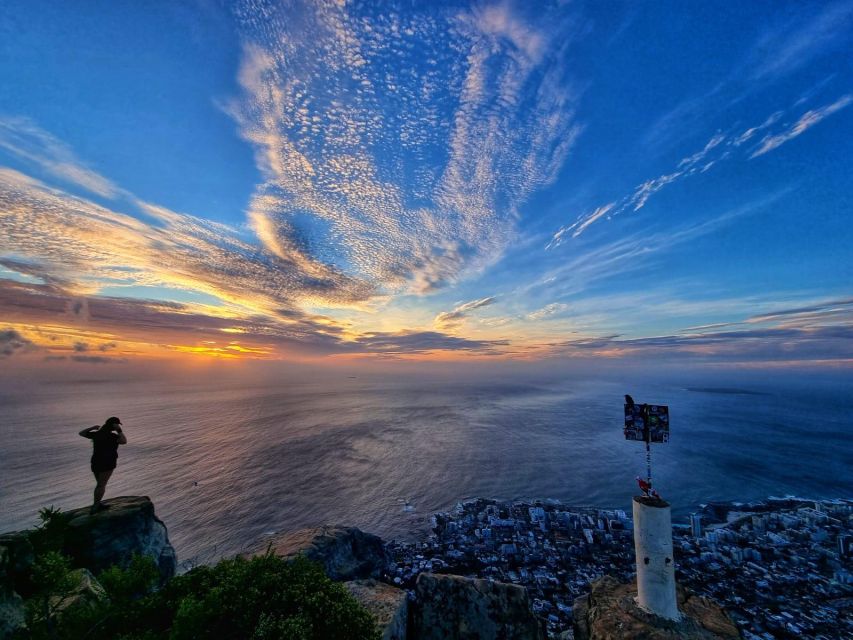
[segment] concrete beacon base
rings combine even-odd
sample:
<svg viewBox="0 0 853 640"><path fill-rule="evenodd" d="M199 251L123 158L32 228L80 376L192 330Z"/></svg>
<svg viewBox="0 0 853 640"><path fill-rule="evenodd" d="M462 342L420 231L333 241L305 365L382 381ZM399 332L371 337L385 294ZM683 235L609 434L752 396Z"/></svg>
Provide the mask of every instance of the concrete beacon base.
<svg viewBox="0 0 853 640"><path fill-rule="evenodd" d="M672 537L670 505L661 498L633 497L634 536L637 570L637 602L640 607L661 617L677 621L682 617L677 606Z"/></svg>

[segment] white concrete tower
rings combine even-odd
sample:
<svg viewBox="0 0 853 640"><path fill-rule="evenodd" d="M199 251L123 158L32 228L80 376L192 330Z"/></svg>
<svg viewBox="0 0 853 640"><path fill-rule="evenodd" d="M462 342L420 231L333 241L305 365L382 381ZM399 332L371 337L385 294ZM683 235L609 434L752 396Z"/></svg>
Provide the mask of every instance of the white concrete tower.
<svg viewBox="0 0 853 640"><path fill-rule="evenodd" d="M638 604L644 609L665 618L677 620L681 617L677 606L674 567L670 505L662 499L645 497L633 497L634 540L636 553Z"/></svg>

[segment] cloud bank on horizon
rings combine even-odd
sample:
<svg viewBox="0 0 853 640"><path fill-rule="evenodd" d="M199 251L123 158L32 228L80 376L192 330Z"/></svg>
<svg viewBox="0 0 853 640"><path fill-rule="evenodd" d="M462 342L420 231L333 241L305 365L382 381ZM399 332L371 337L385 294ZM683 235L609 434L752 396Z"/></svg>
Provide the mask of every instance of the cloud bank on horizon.
<svg viewBox="0 0 853 640"><path fill-rule="evenodd" d="M198 122L117 100L115 88L90 81L107 73L95 61L111 43L94 38L80 67L62 57L81 43L53 30L53 22L86 20L72 14L34 16L24 2L14 3L9 14L32 21L26 30L8 16L2 31L39 74L14 77L20 91L0 102L0 357L33 362L103 364L155 357L300 358L343 356L434 358L698 357L734 361L853 362L853 309L849 306L852 232L842 219L849 206L853 88L849 83L853 2L790 6L770 17L754 6L738 15L741 26L724 52L716 30L732 29L732 15L710 18L703 34L687 6L668 19L696 33L692 52L674 33L658 53L643 46L660 21L659 8L605 12L593 4L486 2L372 7L343 2L283 2L244 0L225 11L209 8L194 15L167 9L142 17L116 6L95 17L119 24L116 39L149 29L156 56L135 70L147 93L181 96L190 82L177 68L196 68L225 33L231 40L221 68L198 73L199 96L190 106L208 114ZM158 123L152 130L106 129L139 148L162 145L140 168L133 149L104 139L104 123L135 120ZM67 110L52 109L42 93L54 77L57 87L80 86L93 95L69 96ZM210 193L163 189L177 171L187 184L211 174ZM196 152L200 138L243 151L226 154ZM92 120L89 100L98 101L101 117ZM232 188L235 174L245 175L242 190ZM244 203L236 210L221 210L224 201ZM32 53L32 41L42 42L47 53Z"/></svg>

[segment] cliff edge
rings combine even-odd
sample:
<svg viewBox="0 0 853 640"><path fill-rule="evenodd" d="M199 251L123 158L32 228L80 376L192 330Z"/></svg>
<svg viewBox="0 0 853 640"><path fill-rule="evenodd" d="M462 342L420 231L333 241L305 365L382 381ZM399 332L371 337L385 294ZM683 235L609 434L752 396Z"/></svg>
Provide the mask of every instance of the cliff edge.
<svg viewBox="0 0 853 640"><path fill-rule="evenodd" d="M107 508L91 515L88 507L65 512L68 519L68 530L64 541L63 550L77 566L85 568L96 574L114 564L126 567L134 554L149 556L155 561L159 570L162 583L175 575L177 564L175 551L169 540L166 526L155 514L153 502L146 496L123 496L103 501Z"/></svg>

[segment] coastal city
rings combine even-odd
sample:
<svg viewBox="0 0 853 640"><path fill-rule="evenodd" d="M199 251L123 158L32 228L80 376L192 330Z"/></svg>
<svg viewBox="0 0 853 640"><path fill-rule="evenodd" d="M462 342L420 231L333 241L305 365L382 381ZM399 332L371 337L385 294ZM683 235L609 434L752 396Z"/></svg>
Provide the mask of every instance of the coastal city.
<svg viewBox="0 0 853 640"><path fill-rule="evenodd" d="M701 506L687 521L672 525L677 582L694 593L709 596L725 607L747 640L767 640L795 638L837 639L853 638L853 500L814 501L788 497L753 503L714 503ZM589 582L606 574L628 583L634 576L633 522L626 511L566 506L555 500L502 502L488 499L474 499L459 503L452 511L433 514L431 534L423 541L412 543L391 541L388 546L393 558L386 580L411 590L421 572L451 573L518 584L526 587L536 614L545 621L550 638L571 638L573 600L589 592Z"/></svg>

